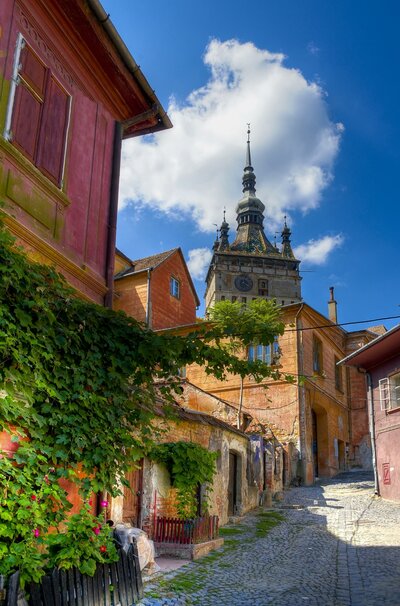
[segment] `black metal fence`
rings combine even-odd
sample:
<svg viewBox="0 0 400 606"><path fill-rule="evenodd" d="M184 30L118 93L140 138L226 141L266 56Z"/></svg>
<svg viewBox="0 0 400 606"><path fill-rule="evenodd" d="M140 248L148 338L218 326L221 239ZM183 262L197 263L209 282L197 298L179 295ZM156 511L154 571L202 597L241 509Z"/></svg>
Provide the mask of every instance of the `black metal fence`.
<svg viewBox="0 0 400 606"><path fill-rule="evenodd" d="M127 553L123 549L119 550L119 559L116 563L98 565L94 577L81 574L78 569L62 570L55 569L51 574L44 576L39 584L31 583L27 588L29 606L132 606L143 597L143 586L136 543L132 543ZM19 579L19 573L16 573L9 578L7 593L6 606L17 606Z"/></svg>

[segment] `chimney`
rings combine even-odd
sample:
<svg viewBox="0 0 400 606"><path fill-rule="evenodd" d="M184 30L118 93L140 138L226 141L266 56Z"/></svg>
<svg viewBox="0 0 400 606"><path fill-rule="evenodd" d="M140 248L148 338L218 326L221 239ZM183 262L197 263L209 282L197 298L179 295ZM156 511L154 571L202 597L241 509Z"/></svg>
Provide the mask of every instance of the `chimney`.
<svg viewBox="0 0 400 606"><path fill-rule="evenodd" d="M337 324L337 303L334 298L334 287L330 287L330 299L328 302L328 316L331 322Z"/></svg>

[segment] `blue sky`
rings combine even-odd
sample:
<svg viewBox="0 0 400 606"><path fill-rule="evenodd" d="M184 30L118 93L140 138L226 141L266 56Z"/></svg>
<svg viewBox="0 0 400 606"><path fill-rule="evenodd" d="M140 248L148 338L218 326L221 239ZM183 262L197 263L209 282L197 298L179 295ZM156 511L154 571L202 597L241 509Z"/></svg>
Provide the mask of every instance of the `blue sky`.
<svg viewBox="0 0 400 606"><path fill-rule="evenodd" d="M400 315L399 252L399 96L399 63L398 26L400 10L394 0L383 3L340 0L258 0L248 5L235 0L191 2L185 1L138 3L131 0L103 1L103 5L173 121L174 129L150 138L133 141L125 146L117 240L121 250L134 259L179 246L191 263L200 300L205 289L202 273L215 237L213 223L220 222L225 205L233 236L235 228L234 210L241 193L247 122L252 124L252 158L257 180L257 193L267 207L265 230L271 240L287 213L294 247L301 251L304 301L326 314L329 286L335 286L340 322ZM399 320L384 322L389 328Z"/></svg>

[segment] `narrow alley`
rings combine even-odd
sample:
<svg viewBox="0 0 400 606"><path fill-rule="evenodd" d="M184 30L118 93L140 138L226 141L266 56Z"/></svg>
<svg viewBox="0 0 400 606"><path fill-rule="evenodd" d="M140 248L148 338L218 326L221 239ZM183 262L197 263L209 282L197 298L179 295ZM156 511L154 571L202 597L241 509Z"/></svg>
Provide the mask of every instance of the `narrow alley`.
<svg viewBox="0 0 400 606"><path fill-rule="evenodd" d="M400 606L400 505L374 497L372 475L366 472L349 472L314 486L293 488L285 494L284 501L271 512L259 509L244 518L239 524L222 531L226 542L223 548L196 562L188 564L176 571L147 583L142 606L268 606L377 606Z"/></svg>

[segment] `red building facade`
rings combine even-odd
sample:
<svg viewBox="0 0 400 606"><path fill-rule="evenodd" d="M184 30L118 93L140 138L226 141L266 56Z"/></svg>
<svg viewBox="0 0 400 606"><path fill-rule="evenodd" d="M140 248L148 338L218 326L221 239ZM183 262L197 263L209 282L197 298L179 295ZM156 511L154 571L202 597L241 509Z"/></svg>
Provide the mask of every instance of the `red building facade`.
<svg viewBox="0 0 400 606"><path fill-rule="evenodd" d="M171 250L138 260L132 261L117 250L116 263L114 309L122 310L139 321L145 323L154 330L159 330L192 324L196 322L196 309L200 303L180 247Z"/></svg>
<svg viewBox="0 0 400 606"><path fill-rule="evenodd" d="M10 229L35 259L55 266L83 296L100 304L111 303L114 257L120 152L122 138L143 134L172 126L148 83L119 37L108 17L97 0L61 0L51 3L34 0L2 0L0 8L0 198L7 216L5 220Z"/></svg>

